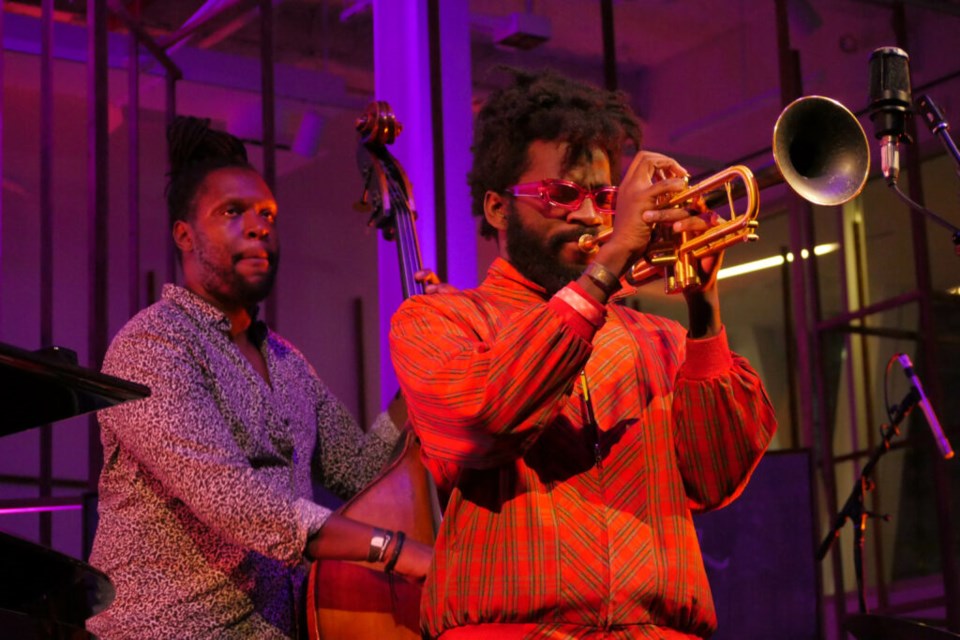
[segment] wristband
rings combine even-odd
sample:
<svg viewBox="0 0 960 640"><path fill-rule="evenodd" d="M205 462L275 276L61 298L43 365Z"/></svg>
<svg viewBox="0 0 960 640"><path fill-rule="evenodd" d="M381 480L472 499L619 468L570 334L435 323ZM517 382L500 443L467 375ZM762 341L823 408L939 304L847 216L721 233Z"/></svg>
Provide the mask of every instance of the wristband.
<svg viewBox="0 0 960 640"><path fill-rule="evenodd" d="M385 565L384 570L386 573L390 573L394 570L400 555L406 537L403 531L396 531L396 542L390 558Z"/></svg>
<svg viewBox="0 0 960 640"><path fill-rule="evenodd" d="M572 282L555 294L555 296L564 302L589 323L594 329L598 329L603 323L604 317L604 307L601 305L588 294L575 282Z"/></svg>
<svg viewBox="0 0 960 640"><path fill-rule="evenodd" d="M583 273L603 291L607 296L611 296L622 288L619 278L612 272L599 262L593 260L586 268Z"/></svg>

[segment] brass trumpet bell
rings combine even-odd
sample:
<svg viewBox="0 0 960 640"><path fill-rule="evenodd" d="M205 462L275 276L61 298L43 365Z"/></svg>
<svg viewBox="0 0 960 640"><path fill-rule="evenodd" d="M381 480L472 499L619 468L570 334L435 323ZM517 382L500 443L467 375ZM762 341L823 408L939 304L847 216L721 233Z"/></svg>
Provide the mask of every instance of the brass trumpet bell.
<svg viewBox="0 0 960 640"><path fill-rule="evenodd" d="M820 96L809 96L797 99L784 109L774 126L772 150L775 162L785 182L801 197L814 204L833 206L848 202L862 191L869 173L870 155L867 136L856 117L838 101Z"/></svg>

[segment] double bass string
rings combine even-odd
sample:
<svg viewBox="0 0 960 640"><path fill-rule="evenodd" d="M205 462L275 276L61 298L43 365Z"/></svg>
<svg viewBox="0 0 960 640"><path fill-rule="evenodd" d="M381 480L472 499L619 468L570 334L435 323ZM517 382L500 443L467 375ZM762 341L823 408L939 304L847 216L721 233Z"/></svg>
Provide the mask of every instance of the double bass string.
<svg viewBox="0 0 960 640"><path fill-rule="evenodd" d="M421 268L419 247L413 219L413 214L408 205L408 200L399 181L393 179L389 175L388 182L391 202L394 206L393 215L399 248L402 275L407 296L423 293L422 285L415 280L414 275Z"/></svg>

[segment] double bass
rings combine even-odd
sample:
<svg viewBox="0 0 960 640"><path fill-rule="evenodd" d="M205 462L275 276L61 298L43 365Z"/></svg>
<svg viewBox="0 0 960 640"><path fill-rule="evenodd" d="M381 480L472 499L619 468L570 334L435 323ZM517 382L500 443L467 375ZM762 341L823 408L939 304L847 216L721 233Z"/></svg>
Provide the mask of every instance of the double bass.
<svg viewBox="0 0 960 640"><path fill-rule="evenodd" d="M310 640L414 640L420 638L419 615L421 585L383 573L382 567L362 562L318 560L311 565L308 584L307 607L308 632ZM423 292L423 286L413 275L422 268L410 182L401 166L387 150L402 129L387 102L375 101L356 122L359 135L358 162L365 184L360 206L371 212L369 224L380 229L385 238L397 241L404 298ZM405 532L408 537L432 545L439 527L440 509L435 486L420 459L420 445L409 429L398 444L397 452L377 477L365 488L339 509L338 513L355 520Z"/></svg>

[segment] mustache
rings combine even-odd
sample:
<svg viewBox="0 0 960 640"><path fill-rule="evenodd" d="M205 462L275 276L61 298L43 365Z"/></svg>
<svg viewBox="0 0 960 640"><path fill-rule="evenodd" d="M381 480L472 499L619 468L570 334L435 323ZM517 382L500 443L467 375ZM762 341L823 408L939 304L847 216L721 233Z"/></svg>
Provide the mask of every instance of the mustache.
<svg viewBox="0 0 960 640"><path fill-rule="evenodd" d="M579 229L572 229L560 232L549 239L549 247L554 250L558 249L564 244L571 242L576 242L585 234L590 235L595 237L598 233L598 229L588 228L583 228Z"/></svg>

